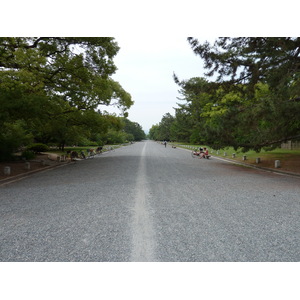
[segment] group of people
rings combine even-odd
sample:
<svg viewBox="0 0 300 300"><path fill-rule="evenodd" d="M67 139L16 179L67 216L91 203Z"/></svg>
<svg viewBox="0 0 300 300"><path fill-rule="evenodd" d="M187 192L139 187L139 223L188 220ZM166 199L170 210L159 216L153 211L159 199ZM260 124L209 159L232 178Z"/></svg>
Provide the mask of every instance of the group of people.
<svg viewBox="0 0 300 300"><path fill-rule="evenodd" d="M75 158L79 158L84 159L88 157L92 157L96 155L94 154L98 154L102 153L103 146L100 146L96 148L96 150L92 148L88 149L86 149L87 155L83 149L79 151L81 152L79 153L76 151L69 150L68 149L67 154L73 161Z"/></svg>
<svg viewBox="0 0 300 300"><path fill-rule="evenodd" d="M210 157L208 149L205 147L201 148L200 146L199 151L193 151L193 155L199 156L200 159L205 158L209 159L208 158ZM165 147L167 146L167 142L165 141L162 142L162 143ZM177 147L173 145L172 148L176 148Z"/></svg>
<svg viewBox="0 0 300 300"><path fill-rule="evenodd" d="M200 160L202 158L207 158L209 157L209 153L207 148L205 146L204 148L200 147L199 150L200 151L194 151L194 153L192 154L199 156Z"/></svg>

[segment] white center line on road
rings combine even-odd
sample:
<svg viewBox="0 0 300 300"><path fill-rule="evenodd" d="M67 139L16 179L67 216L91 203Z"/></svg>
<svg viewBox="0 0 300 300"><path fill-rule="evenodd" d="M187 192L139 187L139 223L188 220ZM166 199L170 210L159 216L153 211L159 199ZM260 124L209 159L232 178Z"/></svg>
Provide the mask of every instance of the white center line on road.
<svg viewBox="0 0 300 300"><path fill-rule="evenodd" d="M138 262L151 262L155 261L154 248L154 232L152 227L152 223L150 219L149 212L147 208L147 194L148 196L147 187L146 174L145 153L147 144L145 142L142 152L139 164L139 167L137 175L137 181L135 189L134 210L133 222L132 227L133 243L133 247L131 257L131 261Z"/></svg>

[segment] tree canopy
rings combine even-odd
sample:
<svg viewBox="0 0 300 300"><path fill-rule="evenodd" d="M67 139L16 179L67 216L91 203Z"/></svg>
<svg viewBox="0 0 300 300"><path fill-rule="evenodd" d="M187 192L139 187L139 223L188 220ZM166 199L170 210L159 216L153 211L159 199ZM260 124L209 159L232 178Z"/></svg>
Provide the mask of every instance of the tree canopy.
<svg viewBox="0 0 300 300"><path fill-rule="evenodd" d="M13 145L9 148L1 146L0 156L4 157L30 140L57 143L62 145L105 133L111 127L121 122L112 116L108 117L106 113L98 110L101 105L117 105L126 116L126 111L133 103L130 94L124 90L120 84L112 79L111 75L115 73L117 69L113 60L120 48L114 38L106 37L95 38L67 37L2 37L0 41L0 122L1 129L0 136L0 145ZM25 138L9 143L8 133L17 131Z"/></svg>
<svg viewBox="0 0 300 300"><path fill-rule="evenodd" d="M184 138L177 135L176 139L188 138L194 142L206 143L215 148L223 148L229 146L237 148L241 147L245 150L252 149L259 151L263 147L276 146L285 140L300 139L300 38L287 37L283 38L249 38L245 37L233 38L219 38L212 44L206 42L201 44L196 38L188 37L188 41L193 52L202 59L206 70L205 78L193 78L186 80L179 80L178 76L174 74L174 79L180 88L179 108L176 109L176 120L180 115L181 121L179 122L181 129L186 128Z"/></svg>
<svg viewBox="0 0 300 300"><path fill-rule="evenodd" d="M170 113L166 113L162 118L161 122L159 124L151 126L149 133L149 137L154 140L162 140L169 141L173 139L172 132L172 126L175 119L174 118Z"/></svg>
<svg viewBox="0 0 300 300"><path fill-rule="evenodd" d="M133 104L130 96L117 82L113 81L110 77L116 70L113 60L119 49L118 45L113 38L40 38L0 38L0 49L1 87L7 90L16 89L21 89L25 92L30 93L41 93L50 97L59 96L71 106L82 110L87 109L96 109L98 105L104 104L109 105L115 99L118 105L124 109L128 108Z"/></svg>
<svg viewBox="0 0 300 300"><path fill-rule="evenodd" d="M140 141L146 138L145 132L143 131L142 127L139 123L130 121L128 118L124 118L124 130L127 134L131 135L130 141Z"/></svg>

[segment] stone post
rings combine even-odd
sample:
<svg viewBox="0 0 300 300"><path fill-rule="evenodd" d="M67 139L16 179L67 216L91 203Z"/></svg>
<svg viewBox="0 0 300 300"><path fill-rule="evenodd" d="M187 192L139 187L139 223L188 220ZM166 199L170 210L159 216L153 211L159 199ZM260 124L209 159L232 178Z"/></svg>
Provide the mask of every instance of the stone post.
<svg viewBox="0 0 300 300"><path fill-rule="evenodd" d="M25 162L25 168L26 170L30 170L30 166L31 168L30 163L31 162Z"/></svg>
<svg viewBox="0 0 300 300"><path fill-rule="evenodd" d="M281 166L280 160L275 160L275 168L280 168Z"/></svg>
<svg viewBox="0 0 300 300"><path fill-rule="evenodd" d="M11 168L9 166L5 166L7 167L4 167L4 175L10 175L11 173Z"/></svg>
<svg viewBox="0 0 300 300"><path fill-rule="evenodd" d="M227 156L227 154L228 153L224 152L224 156Z"/></svg>
<svg viewBox="0 0 300 300"><path fill-rule="evenodd" d="M245 154L243 157L243 161L247 160L247 156Z"/></svg>
<svg viewBox="0 0 300 300"><path fill-rule="evenodd" d="M232 158L235 158L236 156L236 154L234 152L232 155Z"/></svg>
<svg viewBox="0 0 300 300"><path fill-rule="evenodd" d="M260 163L260 158L256 158L256 162L257 164Z"/></svg>

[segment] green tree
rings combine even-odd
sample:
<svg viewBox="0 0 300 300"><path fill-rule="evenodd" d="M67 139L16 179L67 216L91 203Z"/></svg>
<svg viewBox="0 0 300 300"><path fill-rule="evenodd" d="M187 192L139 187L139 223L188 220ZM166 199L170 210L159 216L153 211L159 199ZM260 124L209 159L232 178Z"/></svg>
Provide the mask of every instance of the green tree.
<svg viewBox="0 0 300 300"><path fill-rule="evenodd" d="M149 138L153 140L157 140L155 141L159 140L159 126L157 123L156 125L152 125L152 126L149 131Z"/></svg>
<svg viewBox="0 0 300 300"><path fill-rule="evenodd" d="M12 153L22 146L28 144L32 141L32 135L26 131L24 124L22 121L15 121L17 122L9 123L3 123L1 128L0 135L0 161L8 160L12 159Z"/></svg>
<svg viewBox="0 0 300 300"><path fill-rule="evenodd" d="M191 136L194 126L193 121L191 117L191 115L187 110L182 107L180 108L176 108L175 111L175 119L171 126L171 136L172 140L176 141L185 142L190 142Z"/></svg>
<svg viewBox="0 0 300 300"><path fill-rule="evenodd" d="M119 83L113 81L110 77L116 70L113 60L119 49L118 45L113 38L106 37L96 38L87 38L73 37L47 38L42 37L34 38L20 38L0 38L0 58L1 78L7 88L11 88L15 85L20 85L29 92L45 92L48 96L59 95L73 107L80 109L96 109L98 105L109 105L114 99L118 105L126 110L133 104L130 95L123 90Z"/></svg>
<svg viewBox="0 0 300 300"><path fill-rule="evenodd" d="M166 113L162 118L160 123L152 126L149 132L149 137L154 140L164 140L168 141L173 140L174 136L172 136L172 124L174 123L175 119L176 118L169 113Z"/></svg>
<svg viewBox="0 0 300 300"><path fill-rule="evenodd" d="M172 133L171 129L172 125L176 118L169 113L166 113L162 118L160 123L159 124L159 139L168 141L172 140Z"/></svg>
<svg viewBox="0 0 300 300"><path fill-rule="evenodd" d="M206 118L203 114L206 108L206 106L212 103L214 104L216 100L216 92L215 92L218 87L215 83L209 82L206 79L198 77L192 78L188 80L180 81L175 74L174 76L174 80L181 88L179 92L181 96L179 99L182 103L177 103L179 107L176 111L176 120L178 117L178 122L181 126L185 126L185 130L186 134L189 134L189 138L185 137L185 141L189 141L192 143L201 143L205 141L205 134L204 129ZM185 119L181 120L179 119L180 117Z"/></svg>
<svg viewBox="0 0 300 300"><path fill-rule="evenodd" d="M200 44L196 38L187 38L195 54L200 56L204 61L204 67L208 69L207 76L217 75L216 86L210 93L213 97L212 101L205 106L205 111L199 115L207 119L204 125L207 140L210 135L212 139L216 140L220 147L229 146L251 148L258 151L261 147L278 144L289 139L300 139L300 133L300 83L299 79L300 71L300 38L218 38L212 46L207 42Z"/></svg>
<svg viewBox="0 0 300 300"><path fill-rule="evenodd" d="M139 123L130 121L130 120L126 118L125 117L123 121L125 125L124 127L124 131L128 134L132 135L133 139L129 141L140 141L146 138L145 132L143 131L142 127Z"/></svg>
<svg viewBox="0 0 300 300"><path fill-rule="evenodd" d="M108 122L113 121L102 114L96 114L96 109L101 105L117 105L126 115L126 111L133 103L131 96L118 83L111 79L111 75L117 70L113 60L119 49L118 45L113 38L47 38L41 37L33 38L18 37L14 38L0 38L0 125L2 129L9 124L21 121L25 136L30 132L36 141L59 143L62 147L67 142L74 142L83 136L87 139L93 135L102 134L109 129ZM2 134L2 146L6 143Z"/></svg>
<svg viewBox="0 0 300 300"><path fill-rule="evenodd" d="M200 44L197 39L190 37L188 40L194 53L200 56L204 61L204 67L208 69L207 76L218 75L217 82L229 83L228 87L239 87L235 84L247 84L246 92L253 94L255 85L260 82L268 84L272 90L274 89L281 94L281 97L285 95L285 100L291 99L299 97L299 86L289 89L288 86L293 82L298 81L300 68L299 62L300 46L300 38L283 37L279 38L274 37L270 38L258 37L222 38L217 39L212 46L207 42ZM289 90L289 95L285 94Z"/></svg>

